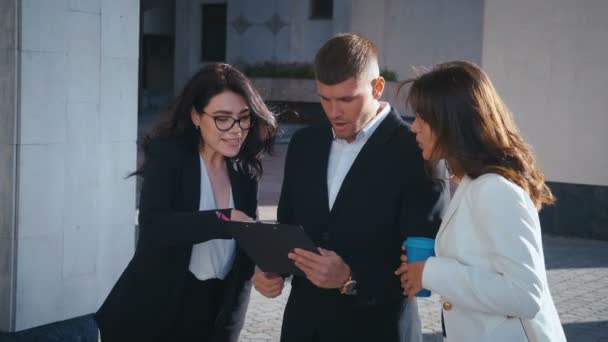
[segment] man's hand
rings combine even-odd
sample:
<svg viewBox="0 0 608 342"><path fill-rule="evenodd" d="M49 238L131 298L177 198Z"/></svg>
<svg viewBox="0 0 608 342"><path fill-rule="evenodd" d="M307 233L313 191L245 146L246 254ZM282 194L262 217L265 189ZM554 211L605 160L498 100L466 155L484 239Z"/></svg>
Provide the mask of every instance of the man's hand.
<svg viewBox="0 0 608 342"><path fill-rule="evenodd" d="M266 273L256 268L253 278L253 284L256 290L264 296L268 298L275 298L281 294L284 287L284 278L279 275L275 273Z"/></svg>
<svg viewBox="0 0 608 342"><path fill-rule="evenodd" d="M336 288L341 288L347 281L351 274L350 268L339 255L334 252L322 248L318 248L320 255L314 253L303 249L296 248L293 252L288 254L288 258L295 261L295 265L304 272L307 278L315 285L321 288L331 289Z"/></svg>

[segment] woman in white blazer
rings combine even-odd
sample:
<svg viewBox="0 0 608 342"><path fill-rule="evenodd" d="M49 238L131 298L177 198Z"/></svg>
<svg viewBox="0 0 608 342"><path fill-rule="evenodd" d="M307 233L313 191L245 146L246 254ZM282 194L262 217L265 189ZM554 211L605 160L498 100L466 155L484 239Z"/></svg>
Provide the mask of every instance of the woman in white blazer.
<svg viewBox="0 0 608 342"><path fill-rule="evenodd" d="M538 341L565 341L565 337L547 282L538 211L542 205L554 202L553 195L545 184L543 174L536 165L532 154L519 134L509 111L500 98L486 74L476 65L466 62L456 61L439 65L429 72L412 80L407 102L416 115L412 128L425 159L431 161L445 160L451 173L459 185L446 212L435 242L436 256L423 261L408 263L406 256L398 271L404 291L411 299L422 287L441 295L444 333L448 341L489 341L493 342Z"/></svg>

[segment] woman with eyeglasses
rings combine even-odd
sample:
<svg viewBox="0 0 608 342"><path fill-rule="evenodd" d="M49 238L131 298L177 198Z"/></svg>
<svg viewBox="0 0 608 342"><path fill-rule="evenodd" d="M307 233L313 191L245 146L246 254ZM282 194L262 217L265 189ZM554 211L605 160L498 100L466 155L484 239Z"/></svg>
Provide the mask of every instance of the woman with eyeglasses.
<svg viewBox="0 0 608 342"><path fill-rule="evenodd" d="M191 78L175 101L166 120L143 141L144 163L132 174L143 177L139 209L140 234L134 256L96 315L102 341L236 341L243 325L250 292L254 264L239 248L226 229L224 220L248 221L256 217L258 180L262 173L261 154L270 151L276 132L276 120L248 79L236 69L226 64L210 64Z"/></svg>

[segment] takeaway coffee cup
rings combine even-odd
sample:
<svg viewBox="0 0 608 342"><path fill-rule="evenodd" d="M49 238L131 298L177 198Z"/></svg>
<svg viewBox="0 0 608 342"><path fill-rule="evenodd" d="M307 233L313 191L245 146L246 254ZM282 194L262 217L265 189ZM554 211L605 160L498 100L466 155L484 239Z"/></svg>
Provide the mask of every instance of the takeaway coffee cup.
<svg viewBox="0 0 608 342"><path fill-rule="evenodd" d="M430 238L420 237L409 237L404 241L404 245L406 248L406 252L407 258L409 263L419 261L425 260L430 257L435 255L434 248L435 240ZM428 297L432 294L428 289L423 289L417 293L415 297Z"/></svg>

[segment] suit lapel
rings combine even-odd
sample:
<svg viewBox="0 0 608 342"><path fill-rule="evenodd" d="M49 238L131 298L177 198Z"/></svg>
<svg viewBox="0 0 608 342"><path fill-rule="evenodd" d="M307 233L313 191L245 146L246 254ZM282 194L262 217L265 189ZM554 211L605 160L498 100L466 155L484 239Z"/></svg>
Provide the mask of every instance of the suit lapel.
<svg viewBox="0 0 608 342"><path fill-rule="evenodd" d="M368 169L377 164L375 159L383 157L383 145L388 142L394 131L398 127L400 123L397 112L391 108L391 112L385 117L365 144L360 151L346 175L341 185L333 205L331 212L332 217L339 210L341 206L348 202L347 199L350 198L349 193L351 189L355 189L356 185L366 181L366 177L369 177ZM327 160L325 166L325 188L327 194ZM329 159L329 150L327 156Z"/></svg>
<svg viewBox="0 0 608 342"><path fill-rule="evenodd" d="M249 215L253 215L255 210L251 208L251 203L248 203L247 198L248 192L246 188L248 184L248 180L246 176L237 171L235 162L232 161L226 158L226 165L228 172L230 180L231 186L231 192L233 199L235 208L241 210L245 212Z"/></svg>
<svg viewBox="0 0 608 342"><path fill-rule="evenodd" d="M312 165L318 165L311 170L313 170L309 184L319 184L319 187L312 186L310 190L317 193L312 196L312 198L316 198L323 203L326 210L320 214L329 215L329 199L327 183L327 174L329 158L333 137L331 126L327 125L324 129L322 135L318 141L319 142L315 149L311 151L311 157L314 158Z"/></svg>
<svg viewBox="0 0 608 342"><path fill-rule="evenodd" d="M184 160L184 165L182 173L183 178L182 183L183 203L184 209L195 211L199 210L201 192L201 172L200 157L197 150L196 153L186 153ZM226 165L232 189L231 192L235 207L247 212L248 215L252 215L251 204L247 202L247 188L248 182L247 178L236 170L234 162L226 158Z"/></svg>
<svg viewBox="0 0 608 342"><path fill-rule="evenodd" d="M191 211L198 211L200 203L201 177L200 157L197 150L195 151L188 151L185 155L183 163L184 163L182 170L182 185L183 203L184 209Z"/></svg>
<svg viewBox="0 0 608 342"><path fill-rule="evenodd" d="M450 202L442 219L441 225L436 237L436 240L438 240L441 234L444 232L445 228L452 218L456 210L464 198L464 195L470 183L470 179L468 177L464 177L459 184L455 193Z"/></svg>

